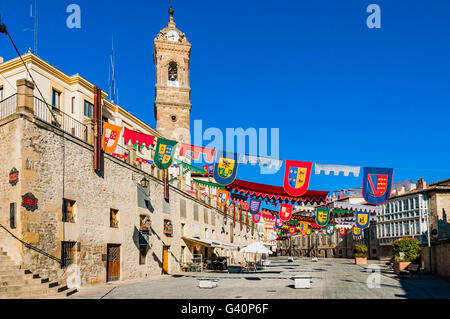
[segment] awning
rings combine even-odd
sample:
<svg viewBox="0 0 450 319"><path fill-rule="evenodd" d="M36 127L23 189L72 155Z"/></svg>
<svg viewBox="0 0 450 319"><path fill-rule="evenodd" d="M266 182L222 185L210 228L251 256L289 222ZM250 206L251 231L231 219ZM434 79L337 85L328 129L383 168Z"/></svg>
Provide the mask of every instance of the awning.
<svg viewBox="0 0 450 319"><path fill-rule="evenodd" d="M196 244L201 245L205 247L208 247L221 248L234 250L232 249L238 249L239 246L237 245L215 241L204 239L188 237L182 237L183 240L192 242Z"/></svg>
<svg viewBox="0 0 450 319"><path fill-rule="evenodd" d="M207 247L211 247L212 246L210 241L202 240L198 238L184 237L182 237L183 240L193 242L193 243Z"/></svg>
<svg viewBox="0 0 450 319"><path fill-rule="evenodd" d="M295 203L314 203L321 204L326 203L326 197L328 193L327 191L320 191L308 190L304 195L297 197L293 197L287 193L285 191L283 187L262 184L245 181L236 179L232 184L226 186L227 190L232 190L238 193L243 193L244 195L257 196L261 197L264 199L280 201L289 201Z"/></svg>

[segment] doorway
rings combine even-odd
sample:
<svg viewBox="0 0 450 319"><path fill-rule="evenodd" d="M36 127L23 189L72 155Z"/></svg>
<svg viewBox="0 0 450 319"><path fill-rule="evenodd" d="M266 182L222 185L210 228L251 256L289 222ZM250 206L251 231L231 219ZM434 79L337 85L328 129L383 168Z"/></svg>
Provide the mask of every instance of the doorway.
<svg viewBox="0 0 450 319"><path fill-rule="evenodd" d="M116 281L120 280L120 244L108 244L107 247L107 282Z"/></svg>
<svg viewBox="0 0 450 319"><path fill-rule="evenodd" d="M168 269L169 269L168 265L169 261L169 246L163 246L163 257L162 270L163 274L168 274Z"/></svg>

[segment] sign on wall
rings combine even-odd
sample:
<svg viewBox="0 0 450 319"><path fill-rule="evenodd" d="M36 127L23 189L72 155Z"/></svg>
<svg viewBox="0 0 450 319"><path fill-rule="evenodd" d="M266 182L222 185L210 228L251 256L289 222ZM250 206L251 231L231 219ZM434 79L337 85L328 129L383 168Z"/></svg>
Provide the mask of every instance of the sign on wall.
<svg viewBox="0 0 450 319"><path fill-rule="evenodd" d="M28 193L22 196L22 206L26 208L26 210L31 211L35 211L38 207L38 200L32 193Z"/></svg>
<svg viewBox="0 0 450 319"><path fill-rule="evenodd" d="M14 167L13 167L9 174L9 183L13 186L14 186L18 183L19 177L19 171Z"/></svg>

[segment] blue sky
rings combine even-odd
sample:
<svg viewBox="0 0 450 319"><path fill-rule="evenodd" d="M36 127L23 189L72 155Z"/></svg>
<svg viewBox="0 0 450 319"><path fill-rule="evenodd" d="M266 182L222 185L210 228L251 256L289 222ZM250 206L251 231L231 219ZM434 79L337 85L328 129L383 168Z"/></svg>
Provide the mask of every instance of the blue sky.
<svg viewBox="0 0 450 319"><path fill-rule="evenodd" d="M354 0L340 1L323 0L309 1L202 1L174 0L175 21L192 44L191 63L192 111L190 120L203 119L203 128L214 127L222 128L280 128L280 158L331 164L384 167L394 167L394 181L424 178L428 182L450 178L450 21L448 17L450 2L445 0L371 1ZM68 74L78 73L107 91L111 38L114 34L119 104L155 128L153 108L155 73L153 62L153 38L168 22L168 1L88 1L82 0L60 1L39 0L38 5L40 19L39 24L38 55ZM33 26L29 11L30 0L5 0L0 2L0 13L21 52L32 46L33 34L22 30ZM310 188L328 191L350 187L360 187L362 178L312 174ZM284 169L273 175L260 175L258 167L240 165L237 178L282 186ZM80 30L66 28L66 7L71 3L79 4L82 11L82 26ZM374 2L381 7L381 29L368 29L366 7ZM1 36L0 41L0 55L7 59L16 57L7 37Z"/></svg>

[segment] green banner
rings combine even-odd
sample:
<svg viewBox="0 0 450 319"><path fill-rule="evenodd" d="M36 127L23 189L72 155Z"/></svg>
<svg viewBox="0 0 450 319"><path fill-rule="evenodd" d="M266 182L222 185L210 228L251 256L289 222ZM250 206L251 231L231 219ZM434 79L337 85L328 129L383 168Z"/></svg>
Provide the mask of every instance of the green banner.
<svg viewBox="0 0 450 319"><path fill-rule="evenodd" d="M225 189L225 187L221 185L214 183L204 181L195 179L193 179L193 183L197 184L211 187L219 189Z"/></svg>
<svg viewBox="0 0 450 319"><path fill-rule="evenodd" d="M328 224L330 215L330 210L326 208L316 208L316 224L317 224L322 227L326 226Z"/></svg>
<svg viewBox="0 0 450 319"><path fill-rule="evenodd" d="M164 170L169 168L172 164L175 151L177 142L175 141L162 138L158 138L154 157L154 162L156 166L160 169Z"/></svg>
<svg viewBox="0 0 450 319"><path fill-rule="evenodd" d="M174 161L178 164L183 165L183 167L188 168L194 172L199 173L203 175L204 175L208 172L205 170L201 169L197 167L182 161L178 160L179 159L174 159Z"/></svg>

